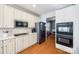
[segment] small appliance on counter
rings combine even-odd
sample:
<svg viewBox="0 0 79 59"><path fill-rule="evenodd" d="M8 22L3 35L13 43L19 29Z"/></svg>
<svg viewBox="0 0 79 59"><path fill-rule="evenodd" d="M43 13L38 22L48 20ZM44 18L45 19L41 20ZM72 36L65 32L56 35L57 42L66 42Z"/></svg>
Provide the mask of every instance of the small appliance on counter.
<svg viewBox="0 0 79 59"><path fill-rule="evenodd" d="M36 31L37 33L36 28L32 28L32 33L36 33Z"/></svg>
<svg viewBox="0 0 79 59"><path fill-rule="evenodd" d="M56 31L57 35L56 33L57 41L56 39L57 44L63 45L68 47L73 48L73 22L66 22L62 23L57 23L56 26L57 24L56 28L57 27Z"/></svg>

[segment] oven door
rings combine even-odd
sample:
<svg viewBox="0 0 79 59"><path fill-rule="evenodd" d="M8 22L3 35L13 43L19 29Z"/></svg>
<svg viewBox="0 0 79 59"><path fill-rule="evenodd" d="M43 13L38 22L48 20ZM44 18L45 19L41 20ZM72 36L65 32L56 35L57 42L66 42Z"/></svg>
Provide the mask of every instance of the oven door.
<svg viewBox="0 0 79 59"><path fill-rule="evenodd" d="M71 22L67 22L69 23L57 23L57 33L70 35L73 35L73 23Z"/></svg>
<svg viewBox="0 0 79 59"><path fill-rule="evenodd" d="M65 46L73 48L73 40L71 39L59 37L57 39L57 43Z"/></svg>

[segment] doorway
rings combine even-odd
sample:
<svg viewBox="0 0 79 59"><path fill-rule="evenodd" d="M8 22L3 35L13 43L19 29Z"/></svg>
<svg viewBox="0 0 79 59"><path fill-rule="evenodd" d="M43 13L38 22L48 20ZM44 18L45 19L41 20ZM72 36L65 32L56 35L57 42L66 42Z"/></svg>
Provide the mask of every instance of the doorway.
<svg viewBox="0 0 79 59"><path fill-rule="evenodd" d="M51 17L50 17L46 19L47 29L46 27L47 38L47 40L49 36L53 37L51 36L55 37L55 16Z"/></svg>

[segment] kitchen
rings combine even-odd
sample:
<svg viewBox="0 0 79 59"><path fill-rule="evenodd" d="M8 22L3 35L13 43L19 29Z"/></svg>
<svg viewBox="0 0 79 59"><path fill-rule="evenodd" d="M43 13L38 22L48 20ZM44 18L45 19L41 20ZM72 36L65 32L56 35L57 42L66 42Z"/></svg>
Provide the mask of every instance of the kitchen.
<svg viewBox="0 0 79 59"><path fill-rule="evenodd" d="M1 4L0 7L0 39L1 37L0 42L0 54L16 54L20 52L33 46L33 45L38 44L37 46L40 46L40 47L37 48L40 49L38 48L42 49L41 46L44 43L44 42L48 41L47 34L47 24L46 20L51 17L54 17L55 19L54 18L55 22L55 29L53 30L55 34L54 43L55 47L53 48L58 49L60 49L56 51L61 51L59 50L69 53L74 53L72 54L76 53L75 54L79 53L79 46L77 44L79 43L78 38L78 27L79 29L78 22L78 17L79 19L78 15L79 5L67 4L69 5L62 4L61 3L59 8L54 8L57 9L52 11L52 8L50 13L49 11L51 10L48 11L49 13L41 15L41 16L39 14L35 13L34 14L36 6L35 4L34 6L33 4L33 8L32 8L31 9L32 4L28 5L29 4L22 4L24 5L18 4ZM71 37L69 39L73 42L71 43L70 41L66 41L65 39L65 42L61 40L60 40L60 36L65 36L69 37L68 33L67 35L58 35L62 33L61 31L64 31L65 33L65 29L66 31L67 29L66 33L67 31L71 31L69 32L72 33ZM60 25L60 30L58 26L59 26L61 22L61 24L63 23L65 24L65 27L67 27L71 28L69 29L67 28L63 29L65 28L62 29L63 25L62 28ZM70 44L70 46L66 44L59 43L59 41ZM38 7L36 12L38 12L41 14L43 13L42 10L40 13L39 11ZM37 5L38 6L41 8L43 6L42 3L41 5ZM49 5L45 5L44 7L46 6L49 7ZM56 7L59 5L54 5ZM34 12L32 12L32 9L34 9L33 10ZM50 7L52 7L53 3ZM42 8L42 9L46 9L44 8ZM46 12L45 10L44 14ZM58 42L57 40L59 39L59 40ZM69 30L71 29L72 29L73 30ZM44 45L46 46L45 43ZM45 47L48 48L50 47ZM29 9L26 9L27 8ZM58 32L59 31L61 32Z"/></svg>

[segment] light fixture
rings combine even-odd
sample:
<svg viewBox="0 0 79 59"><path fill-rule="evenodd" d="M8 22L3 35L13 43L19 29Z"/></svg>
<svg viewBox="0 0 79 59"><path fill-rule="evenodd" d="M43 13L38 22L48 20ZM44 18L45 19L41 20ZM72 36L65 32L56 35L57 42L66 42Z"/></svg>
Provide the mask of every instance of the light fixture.
<svg viewBox="0 0 79 59"><path fill-rule="evenodd" d="M35 4L31 6L33 6L35 9L36 5Z"/></svg>

